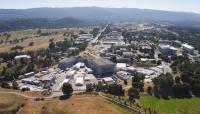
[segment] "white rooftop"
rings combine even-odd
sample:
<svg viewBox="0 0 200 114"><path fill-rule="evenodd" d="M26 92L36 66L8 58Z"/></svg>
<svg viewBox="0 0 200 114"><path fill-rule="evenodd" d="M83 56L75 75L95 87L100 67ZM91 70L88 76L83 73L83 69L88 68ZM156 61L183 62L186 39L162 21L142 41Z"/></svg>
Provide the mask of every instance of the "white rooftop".
<svg viewBox="0 0 200 114"><path fill-rule="evenodd" d="M116 67L119 68L126 68L127 64L126 66L126 63L117 63Z"/></svg>
<svg viewBox="0 0 200 114"><path fill-rule="evenodd" d="M15 59L19 59L24 58L30 59L31 57L28 55L18 55L20 56L15 56Z"/></svg>
<svg viewBox="0 0 200 114"><path fill-rule="evenodd" d="M189 49L193 49L195 48L187 44L183 44L182 46Z"/></svg>
<svg viewBox="0 0 200 114"><path fill-rule="evenodd" d="M115 81L110 77L106 77L101 80L104 80L106 82L110 82Z"/></svg>

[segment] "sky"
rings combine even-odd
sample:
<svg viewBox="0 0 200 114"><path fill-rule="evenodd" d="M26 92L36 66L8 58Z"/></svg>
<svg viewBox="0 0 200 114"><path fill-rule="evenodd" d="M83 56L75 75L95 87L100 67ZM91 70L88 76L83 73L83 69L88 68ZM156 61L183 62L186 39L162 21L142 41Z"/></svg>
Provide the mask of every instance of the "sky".
<svg viewBox="0 0 200 114"><path fill-rule="evenodd" d="M0 0L0 8L3 9L25 9L29 8L48 7L89 7L93 6L98 7L103 7L122 8L131 8L150 9L162 10L173 11L178 11L191 12L200 13L200 0Z"/></svg>

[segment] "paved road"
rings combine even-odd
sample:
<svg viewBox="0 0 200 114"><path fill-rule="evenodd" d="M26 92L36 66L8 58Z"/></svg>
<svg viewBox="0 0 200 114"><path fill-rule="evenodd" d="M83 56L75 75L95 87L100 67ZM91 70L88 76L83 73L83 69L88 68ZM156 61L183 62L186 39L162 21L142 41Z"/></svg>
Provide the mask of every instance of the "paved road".
<svg viewBox="0 0 200 114"><path fill-rule="evenodd" d="M158 57L158 55L159 51L157 47L156 47L154 55L154 57L156 61L160 60Z"/></svg>
<svg viewBox="0 0 200 114"><path fill-rule="evenodd" d="M99 57L91 53L91 50L95 49L94 48L92 44L92 43L96 43L101 35L106 29L108 26L108 24L101 30L100 31L94 39L89 42L87 48L86 46L86 50L80 53L79 56L84 55L84 53L85 53L94 58L98 58Z"/></svg>

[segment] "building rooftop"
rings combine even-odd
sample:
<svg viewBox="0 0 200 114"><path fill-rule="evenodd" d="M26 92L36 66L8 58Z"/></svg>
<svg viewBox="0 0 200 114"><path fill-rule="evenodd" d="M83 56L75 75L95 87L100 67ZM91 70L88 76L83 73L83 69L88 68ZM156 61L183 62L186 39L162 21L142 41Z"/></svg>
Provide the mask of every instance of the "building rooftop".
<svg viewBox="0 0 200 114"><path fill-rule="evenodd" d="M127 64L126 66L126 63L117 63L117 68L126 68Z"/></svg>
<svg viewBox="0 0 200 114"><path fill-rule="evenodd" d="M97 58L92 60L92 61L96 63L95 64L100 66L105 65L116 65L114 63L107 59Z"/></svg>
<svg viewBox="0 0 200 114"><path fill-rule="evenodd" d="M15 56L15 59L19 59L24 58L30 59L31 57L28 55L18 55L20 56Z"/></svg>
<svg viewBox="0 0 200 114"><path fill-rule="evenodd" d="M178 50L174 47L169 45L166 45L160 44L159 47L165 49Z"/></svg>
<svg viewBox="0 0 200 114"><path fill-rule="evenodd" d="M189 49L193 49L195 48L187 44L183 44L182 46L187 48Z"/></svg>
<svg viewBox="0 0 200 114"><path fill-rule="evenodd" d="M106 77L101 80L104 80L106 82L113 82L114 80L110 77Z"/></svg>
<svg viewBox="0 0 200 114"><path fill-rule="evenodd" d="M68 63L72 61L74 61L78 58L74 57L69 57L71 58L65 58L59 61L59 63Z"/></svg>

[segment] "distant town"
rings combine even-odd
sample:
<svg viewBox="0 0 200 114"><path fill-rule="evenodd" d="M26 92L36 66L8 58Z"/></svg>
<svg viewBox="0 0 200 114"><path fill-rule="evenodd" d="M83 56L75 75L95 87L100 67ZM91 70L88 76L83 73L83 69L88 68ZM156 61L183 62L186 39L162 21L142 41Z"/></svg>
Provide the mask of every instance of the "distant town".
<svg viewBox="0 0 200 114"><path fill-rule="evenodd" d="M52 30L49 32L45 32L49 29L40 29L34 30L34 35L25 39L11 39L13 33L8 32L0 33L1 37L7 37L7 40L1 40L0 48L9 43L17 45L10 48L9 53L2 51L0 55L1 61L1 87L9 89L12 88L15 90L35 92L41 92L52 98L61 96L67 94L94 93L99 95L115 103L120 104L137 114L161 114L160 110L153 108L148 105L143 105L142 100L140 103L139 99L146 95L153 96L162 99L181 98L191 98L195 96L200 96L199 76L200 64L199 42L197 41L186 42L188 39L181 39L182 35L193 37L192 35L200 35L187 32L189 31L180 30L171 26L167 23L139 22L120 22L116 23L103 24L100 26L92 26L78 30L70 31L70 29ZM53 36L44 47L37 49L40 45L36 44L37 38L48 37ZM64 87L65 84L69 84L72 90L71 93L65 92ZM22 46L25 41L29 41L29 47L24 47ZM47 98L45 97L37 97L37 101L40 98ZM30 47L37 45L34 49ZM55 38L57 37L61 38L58 40Z"/></svg>

